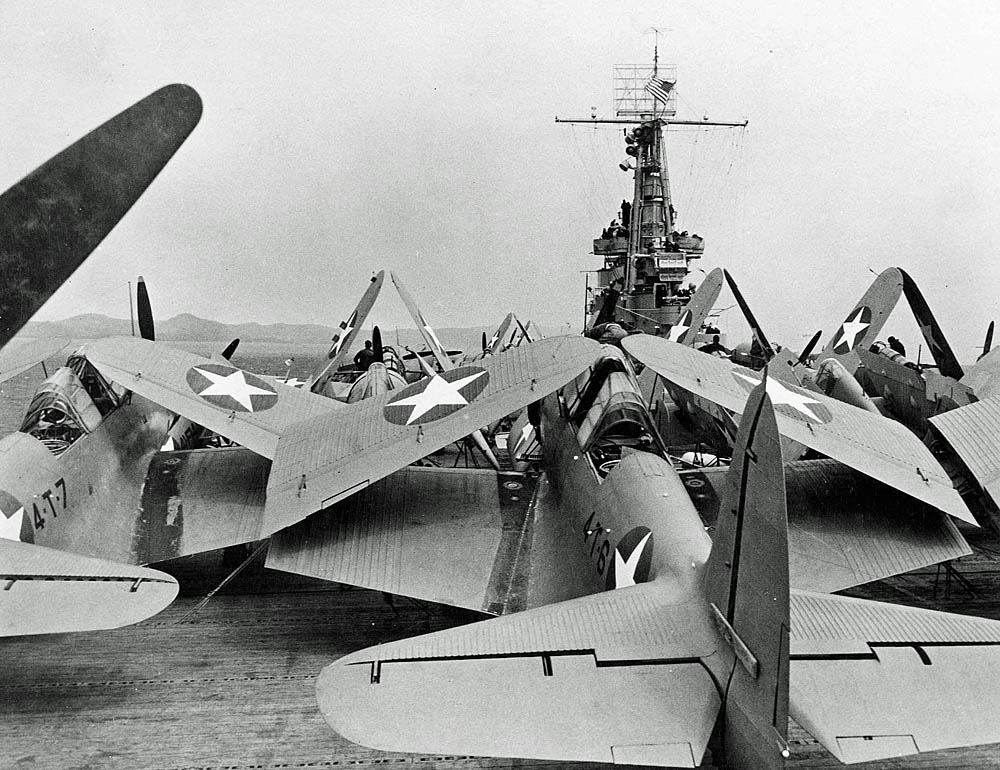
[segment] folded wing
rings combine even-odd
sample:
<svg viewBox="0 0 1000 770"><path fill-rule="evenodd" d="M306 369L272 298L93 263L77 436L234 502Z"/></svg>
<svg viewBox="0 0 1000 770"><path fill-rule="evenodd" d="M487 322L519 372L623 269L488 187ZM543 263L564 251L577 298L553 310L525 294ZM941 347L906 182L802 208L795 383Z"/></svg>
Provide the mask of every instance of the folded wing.
<svg viewBox="0 0 1000 770"><path fill-rule="evenodd" d="M901 424L796 386L769 378L767 385L781 434L924 502L971 523L976 522L943 470L925 445ZM748 392L760 382L761 374L740 366L644 335L635 335L623 341L627 351L675 385L730 411L739 413L743 408Z"/></svg>

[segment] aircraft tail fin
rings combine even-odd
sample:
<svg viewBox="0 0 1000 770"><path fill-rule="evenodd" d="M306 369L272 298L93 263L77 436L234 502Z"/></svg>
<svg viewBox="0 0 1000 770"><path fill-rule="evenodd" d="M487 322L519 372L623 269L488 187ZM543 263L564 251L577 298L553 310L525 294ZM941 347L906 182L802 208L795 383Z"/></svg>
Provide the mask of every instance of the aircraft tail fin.
<svg viewBox="0 0 1000 770"><path fill-rule="evenodd" d="M903 286L902 272L897 268L889 268L879 274L818 356L819 360L849 353L856 348L869 348L881 331L888 317L896 305L901 294Z"/></svg>
<svg viewBox="0 0 1000 770"><path fill-rule="evenodd" d="M961 379L964 373L941 328L915 282L905 271L898 269L903 281L902 288L927 345L936 363L941 374L956 379Z"/></svg>
<svg viewBox="0 0 1000 770"><path fill-rule="evenodd" d="M789 621L789 595L787 521L780 440L771 402L765 391L765 381L752 392L743 413L706 573L706 596L718 628L733 647L735 661L730 678L723 686L725 691L724 718L716 736L729 767L781 768L787 752Z"/></svg>
<svg viewBox="0 0 1000 770"><path fill-rule="evenodd" d="M155 337L154 321L146 285L143 277L139 276L136 289L137 299L136 311L140 336L144 339L154 341Z"/></svg>

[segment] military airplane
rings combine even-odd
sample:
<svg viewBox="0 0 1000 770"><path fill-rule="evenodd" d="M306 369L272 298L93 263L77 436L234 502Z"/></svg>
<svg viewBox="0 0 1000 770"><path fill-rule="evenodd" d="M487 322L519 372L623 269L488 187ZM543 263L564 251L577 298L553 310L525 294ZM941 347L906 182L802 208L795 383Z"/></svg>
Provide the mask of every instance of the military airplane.
<svg viewBox="0 0 1000 770"><path fill-rule="evenodd" d="M201 116L201 100L188 86L174 85L160 89L86 135L0 196L0 261L3 265L3 281L0 285L0 345L4 345L73 272L127 212L194 128ZM55 447L21 432L0 442L0 564L4 589L0 596L0 634L4 636L104 629L135 623L164 609L178 593L177 581L162 572L51 549L33 543L35 530L66 516L89 494L72 482L81 465L61 465L53 454ZM1 369L5 378L59 351L67 342L60 340L0 351ZM66 405L80 406L79 382L63 377L58 381L68 387L56 396L56 382L49 380L54 398L67 397ZM53 408L44 413L54 431L70 414ZM89 527L108 537L99 507L88 519ZM92 410L85 410L90 426L101 417ZM107 477L89 475L90 484L110 481Z"/></svg>
<svg viewBox="0 0 1000 770"><path fill-rule="evenodd" d="M376 749L671 767L697 767L710 746L714 763L741 770L782 767L790 751L786 738L789 713L842 762L859 762L962 745L1000 741L1000 694L990 683L1000 668L1000 623L794 589L778 427L766 384L756 383L745 406L712 542L671 467L632 443L639 437L626 416L628 401L601 405L605 390L583 376L541 406L542 436L576 471L553 494L576 499L587 518L537 516L543 560L527 586L559 585L564 598L523 612L354 652L326 667L317 681L317 698L326 722L347 739ZM552 417L582 437L600 431L622 442L620 462L603 476L598 497L574 483L587 474L600 478L601 470L571 442L545 431ZM614 386L616 370L603 383Z"/></svg>

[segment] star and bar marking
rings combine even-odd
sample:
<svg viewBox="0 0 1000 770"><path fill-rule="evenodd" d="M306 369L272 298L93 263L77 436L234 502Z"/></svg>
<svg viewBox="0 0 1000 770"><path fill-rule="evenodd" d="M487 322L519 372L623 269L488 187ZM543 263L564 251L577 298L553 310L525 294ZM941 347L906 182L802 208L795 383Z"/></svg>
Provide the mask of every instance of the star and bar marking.
<svg viewBox="0 0 1000 770"><path fill-rule="evenodd" d="M791 389L772 377L767 377L765 389L775 407L783 406L788 408L779 411L799 419L806 418L818 424L824 424L830 421L832 415L825 405L819 400L808 395L804 392ZM761 383L759 379L734 370L733 376L746 390L751 390Z"/></svg>
<svg viewBox="0 0 1000 770"><path fill-rule="evenodd" d="M668 335L668 340L675 342L681 342L686 333L691 327L692 314L690 310L685 310L678 320L676 324L670 328Z"/></svg>
<svg viewBox="0 0 1000 770"><path fill-rule="evenodd" d="M636 527L624 535L614 549L614 561L608 575L608 589L617 589L635 585L639 583L646 582L649 578L649 572L652 555L653 534L647 527Z"/></svg>
<svg viewBox="0 0 1000 770"><path fill-rule="evenodd" d="M841 353L846 353L854 348L859 337L867 331L871 324L871 310L866 306L860 306L852 312L839 328L833 348L834 352Z"/></svg>
<svg viewBox="0 0 1000 770"><path fill-rule="evenodd" d="M471 403L488 384L489 378L487 371L478 367L462 367L428 377L406 388L388 402L384 408L385 418L391 423L401 425L421 425L447 416Z"/></svg>
<svg viewBox="0 0 1000 770"><path fill-rule="evenodd" d="M187 381L192 390L210 404L229 410L247 412L258 412L273 407L278 398L276 391L260 378L235 368L218 364L206 364L188 369Z"/></svg>
<svg viewBox="0 0 1000 770"><path fill-rule="evenodd" d="M355 310L348 319L340 324L341 331L333 341L333 345L328 355L331 359L338 355L348 335L354 330L357 316L357 310Z"/></svg>

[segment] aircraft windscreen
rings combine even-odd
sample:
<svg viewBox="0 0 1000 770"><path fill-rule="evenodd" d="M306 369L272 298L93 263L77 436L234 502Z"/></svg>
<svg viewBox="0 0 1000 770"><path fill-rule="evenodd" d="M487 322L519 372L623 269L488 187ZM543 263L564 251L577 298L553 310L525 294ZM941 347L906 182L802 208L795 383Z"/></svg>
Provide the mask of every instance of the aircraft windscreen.
<svg viewBox="0 0 1000 770"><path fill-rule="evenodd" d="M570 397L570 417L578 426L577 437L581 446L587 454L599 479L603 479L628 451L647 451L666 458L666 452L656 432L634 376L622 359L615 355L609 355L588 372L586 382L580 377L566 388L566 395Z"/></svg>
<svg viewBox="0 0 1000 770"><path fill-rule="evenodd" d="M43 382L30 404L20 430L39 439L55 454L61 454L83 435L92 431L101 423L102 415L74 371L67 367L61 367L48 379Z"/></svg>

